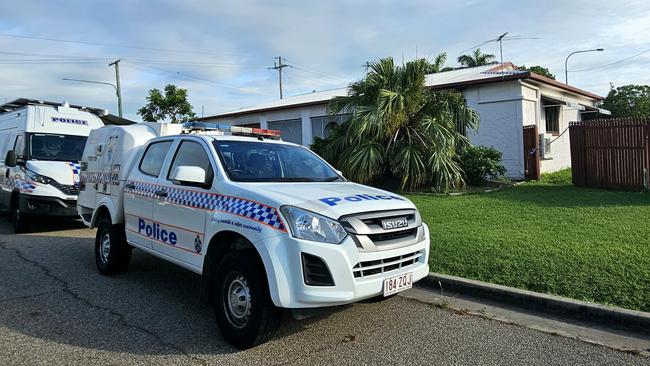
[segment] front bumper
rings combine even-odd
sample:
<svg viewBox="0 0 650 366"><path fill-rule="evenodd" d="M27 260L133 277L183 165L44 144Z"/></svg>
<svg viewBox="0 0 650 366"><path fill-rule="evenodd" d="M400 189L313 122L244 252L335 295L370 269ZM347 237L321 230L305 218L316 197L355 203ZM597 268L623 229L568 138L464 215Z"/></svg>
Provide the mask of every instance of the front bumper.
<svg viewBox="0 0 650 366"><path fill-rule="evenodd" d="M42 196L26 194L19 194L19 206L22 213L37 215L60 216L77 216L76 203L77 199L69 200L48 196Z"/></svg>
<svg viewBox="0 0 650 366"><path fill-rule="evenodd" d="M266 250L261 251L269 279L271 296L275 305L286 308L309 308L342 305L382 295L384 279L408 272L412 273L414 282L426 277L429 272L428 262L430 242L428 229L424 223L424 240L411 245L395 249L361 253L350 236L339 245L317 243L293 238L288 234L265 240L262 245ZM334 282L334 286L313 286L305 284L301 257L302 253L321 258L327 266ZM383 260L402 256L406 257L417 252L421 252L417 262L403 267L361 277L354 277L353 267L359 263Z"/></svg>

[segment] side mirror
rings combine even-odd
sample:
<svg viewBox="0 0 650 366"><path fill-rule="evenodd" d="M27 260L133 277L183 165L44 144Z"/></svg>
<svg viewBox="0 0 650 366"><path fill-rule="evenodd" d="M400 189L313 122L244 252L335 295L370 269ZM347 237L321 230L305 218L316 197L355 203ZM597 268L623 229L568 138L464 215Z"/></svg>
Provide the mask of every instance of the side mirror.
<svg viewBox="0 0 650 366"><path fill-rule="evenodd" d="M339 176L343 177L342 171L335 169L335 171Z"/></svg>
<svg viewBox="0 0 650 366"><path fill-rule="evenodd" d="M170 177L171 180L176 184L181 184L197 186L205 186L206 173L204 169L196 166L180 166L175 168Z"/></svg>
<svg viewBox="0 0 650 366"><path fill-rule="evenodd" d="M9 167L15 167L17 164L17 160L18 160L16 151L14 150L9 150L6 155L4 164Z"/></svg>

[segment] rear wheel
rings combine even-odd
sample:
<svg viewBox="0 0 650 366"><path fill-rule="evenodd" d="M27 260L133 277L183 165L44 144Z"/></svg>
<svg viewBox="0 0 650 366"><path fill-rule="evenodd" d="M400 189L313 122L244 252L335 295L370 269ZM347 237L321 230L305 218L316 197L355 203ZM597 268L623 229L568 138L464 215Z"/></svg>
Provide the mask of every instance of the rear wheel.
<svg viewBox="0 0 650 366"><path fill-rule="evenodd" d="M255 256L247 251L240 251L227 254L223 259L217 273L214 309L218 325L225 339L234 346L244 349L252 347L265 342L273 336L281 323L283 315L282 309L274 306L270 297L266 276L263 266Z"/></svg>
<svg viewBox="0 0 650 366"><path fill-rule="evenodd" d="M122 225L112 225L110 219L106 217L102 217L99 222L96 236L95 251L95 259L97 267L100 273L104 275L111 275L123 272L127 269L131 258L132 248L126 242L125 234Z"/></svg>

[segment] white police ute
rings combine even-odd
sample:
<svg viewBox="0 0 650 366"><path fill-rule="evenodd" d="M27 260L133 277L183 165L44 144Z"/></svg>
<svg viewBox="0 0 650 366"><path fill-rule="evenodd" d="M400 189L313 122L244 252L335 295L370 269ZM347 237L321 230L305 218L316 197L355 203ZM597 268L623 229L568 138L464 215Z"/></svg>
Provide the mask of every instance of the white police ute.
<svg viewBox="0 0 650 366"><path fill-rule="evenodd" d="M95 243L96 264L102 274L109 275L124 271L128 266L132 248L138 248L201 275L201 294L206 303L213 305L219 327L228 341L241 348L251 347L270 338L280 323L283 309L292 309L296 314L307 309L346 304L369 298L389 296L409 288L428 274L429 232L411 201L393 193L349 182L330 165L305 147L281 141L277 131L231 126L209 126L197 123L182 125L140 123L124 127L108 126L92 131L86 143L82 164L78 212L88 226L98 228Z"/></svg>
<svg viewBox="0 0 650 366"><path fill-rule="evenodd" d="M0 152L4 160L0 161L0 208L9 211L15 232L24 232L37 215L77 217L76 204L79 182L80 162L87 137L91 130L103 126L100 117L106 114L106 110L22 98L0 105Z"/></svg>

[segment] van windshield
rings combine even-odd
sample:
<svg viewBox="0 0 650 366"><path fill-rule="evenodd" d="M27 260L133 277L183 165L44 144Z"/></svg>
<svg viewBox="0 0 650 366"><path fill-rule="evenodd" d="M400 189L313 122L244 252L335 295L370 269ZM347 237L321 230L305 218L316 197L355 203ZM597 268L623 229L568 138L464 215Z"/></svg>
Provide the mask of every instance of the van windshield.
<svg viewBox="0 0 650 366"><path fill-rule="evenodd" d="M214 140L213 143L219 154L222 164L231 180L243 182L332 182L344 179L318 156L307 149L300 146L259 142Z"/></svg>
<svg viewBox="0 0 650 366"><path fill-rule="evenodd" d="M81 160L87 136L66 135L33 133L29 135L29 150L28 159L38 160L61 161L70 161L77 162Z"/></svg>

